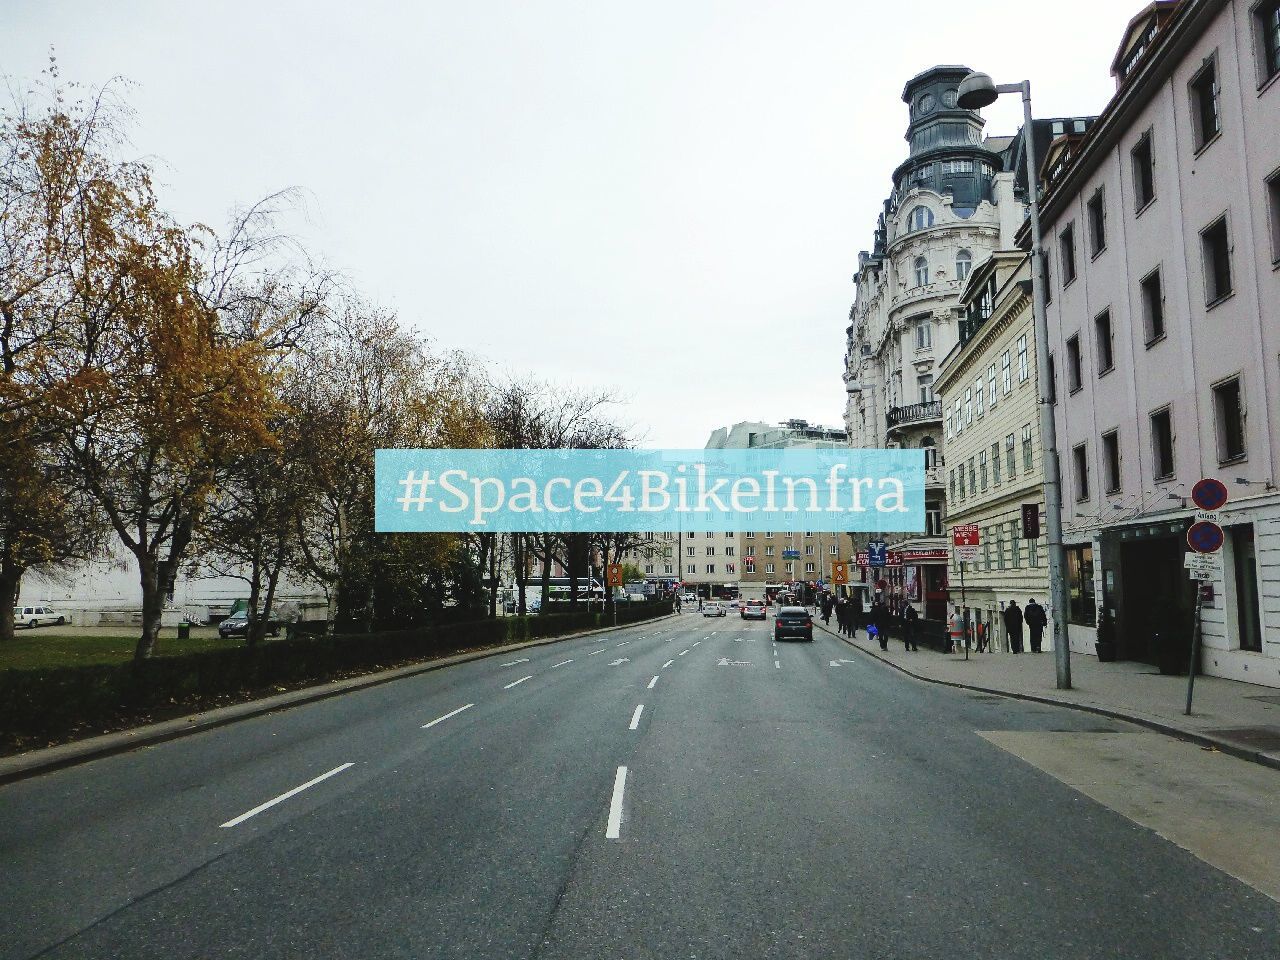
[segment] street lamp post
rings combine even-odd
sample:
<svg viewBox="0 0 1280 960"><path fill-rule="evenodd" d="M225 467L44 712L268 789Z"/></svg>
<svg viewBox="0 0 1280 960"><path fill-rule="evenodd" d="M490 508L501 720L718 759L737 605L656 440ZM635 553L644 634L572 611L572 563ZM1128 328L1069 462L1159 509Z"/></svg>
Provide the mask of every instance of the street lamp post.
<svg viewBox="0 0 1280 960"><path fill-rule="evenodd" d="M1061 485L1052 389L1037 184L1038 180L1029 82L996 85L985 73L972 72L962 80L958 89L958 103L962 108L976 110L992 104L1001 93L1020 93L1023 101L1025 146L1032 241L1031 261L1033 293L1034 331L1037 359L1039 421L1044 454L1043 463L1049 567L1049 583L1057 688L1071 689L1070 651L1067 630L1067 600L1064 573L1066 565L1062 534Z"/></svg>

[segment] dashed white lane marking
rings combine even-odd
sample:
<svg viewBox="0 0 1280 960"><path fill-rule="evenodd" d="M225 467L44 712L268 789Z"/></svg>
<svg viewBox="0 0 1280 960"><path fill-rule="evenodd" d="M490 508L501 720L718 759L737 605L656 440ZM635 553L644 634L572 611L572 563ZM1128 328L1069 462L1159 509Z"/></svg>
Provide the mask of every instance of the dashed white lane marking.
<svg viewBox="0 0 1280 960"><path fill-rule="evenodd" d="M780 670L780 662L777 660L775 660L775 668L779 668Z"/></svg>
<svg viewBox="0 0 1280 960"><path fill-rule="evenodd" d="M248 819L345 770L353 766L353 762L343 763L343 764L254 808L220 825L221 828L228 828L236 826Z"/></svg>
<svg viewBox="0 0 1280 960"><path fill-rule="evenodd" d="M674 663L674 659L668 661L663 665L662 669L664 669L670 666Z"/></svg>
<svg viewBox="0 0 1280 960"><path fill-rule="evenodd" d="M574 662L572 658L558 663L551 666L551 669Z"/></svg>
<svg viewBox="0 0 1280 960"><path fill-rule="evenodd" d="M685 655L690 651L687 649L682 651L677 655L679 656L683 656Z"/></svg>
<svg viewBox="0 0 1280 960"><path fill-rule="evenodd" d="M532 674L521 678L515 681L504 686L504 689L509 689L532 678Z"/></svg>
<svg viewBox="0 0 1280 960"><path fill-rule="evenodd" d="M701 641L697 641L692 644L692 647L695 647L700 644Z"/></svg>
<svg viewBox="0 0 1280 960"><path fill-rule="evenodd" d="M603 648L598 650L590 652L586 655L590 656L605 652Z"/></svg>
<svg viewBox="0 0 1280 960"><path fill-rule="evenodd" d="M651 680L647 686L647 689L653 689L658 681L659 677L655 675Z"/></svg>
<svg viewBox="0 0 1280 960"><path fill-rule="evenodd" d="M626 766L620 766L617 770L611 802L606 832L606 839L618 839L620 835L620 828L627 770Z"/></svg>
<svg viewBox="0 0 1280 960"><path fill-rule="evenodd" d="M629 726L629 730L637 730L642 713L645 705L641 704L635 710Z"/></svg>
<svg viewBox="0 0 1280 960"><path fill-rule="evenodd" d="M427 729L436 725L474 706L474 703L469 703L457 709L456 709L421 726L421 729Z"/></svg>
<svg viewBox="0 0 1280 960"><path fill-rule="evenodd" d="M622 641L616 646L620 646L629 644L632 641Z"/></svg>
<svg viewBox="0 0 1280 960"><path fill-rule="evenodd" d="M501 664L499 664L503 667L510 666L529 662L529 658L523 658Z"/></svg>

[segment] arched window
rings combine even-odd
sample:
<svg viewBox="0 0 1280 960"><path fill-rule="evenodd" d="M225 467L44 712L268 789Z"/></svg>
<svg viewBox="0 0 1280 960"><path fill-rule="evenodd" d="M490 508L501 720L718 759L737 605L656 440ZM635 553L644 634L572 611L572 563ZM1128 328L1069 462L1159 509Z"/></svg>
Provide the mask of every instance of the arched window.
<svg viewBox="0 0 1280 960"><path fill-rule="evenodd" d="M915 287L921 287L929 284L929 270L927 258L922 257L917 257L914 262Z"/></svg>
<svg viewBox="0 0 1280 960"><path fill-rule="evenodd" d="M912 231L925 229L934 225L934 216L932 211L926 206L921 205L913 208L909 216L909 224Z"/></svg>
<svg viewBox="0 0 1280 960"><path fill-rule="evenodd" d="M972 254L966 249L962 249L957 252L955 266L957 280L964 281L968 276L971 270L972 264Z"/></svg>

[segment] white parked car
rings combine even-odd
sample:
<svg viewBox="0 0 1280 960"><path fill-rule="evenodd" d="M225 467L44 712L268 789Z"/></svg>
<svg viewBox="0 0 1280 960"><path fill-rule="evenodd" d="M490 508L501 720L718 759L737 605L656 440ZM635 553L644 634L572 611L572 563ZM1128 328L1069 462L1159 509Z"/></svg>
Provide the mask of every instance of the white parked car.
<svg viewBox="0 0 1280 960"><path fill-rule="evenodd" d="M29 628L51 624L62 625L66 623L66 618L48 606L35 605L14 608L14 618L15 626L25 626Z"/></svg>
<svg viewBox="0 0 1280 960"><path fill-rule="evenodd" d="M716 601L711 601L704 603L702 612L704 617L722 617L726 616L726 611L724 606L720 603Z"/></svg>

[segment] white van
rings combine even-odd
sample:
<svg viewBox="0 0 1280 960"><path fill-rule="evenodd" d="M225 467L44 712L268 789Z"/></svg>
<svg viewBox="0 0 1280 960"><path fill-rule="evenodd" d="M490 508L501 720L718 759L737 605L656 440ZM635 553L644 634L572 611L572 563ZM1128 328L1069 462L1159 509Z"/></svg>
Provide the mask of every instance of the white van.
<svg viewBox="0 0 1280 960"><path fill-rule="evenodd" d="M34 605L36 606L14 607L14 618L15 626L25 626L29 628L34 628L38 626L51 624L62 625L66 622L66 618L47 606Z"/></svg>

